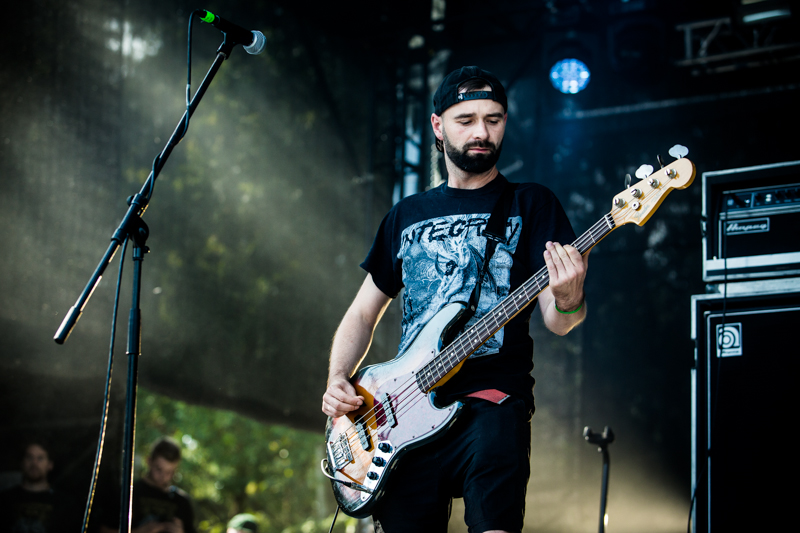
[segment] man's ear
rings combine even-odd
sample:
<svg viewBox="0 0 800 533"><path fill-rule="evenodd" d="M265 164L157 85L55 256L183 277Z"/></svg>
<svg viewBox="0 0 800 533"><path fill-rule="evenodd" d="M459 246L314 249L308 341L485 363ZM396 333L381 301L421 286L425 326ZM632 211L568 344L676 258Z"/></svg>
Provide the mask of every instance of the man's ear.
<svg viewBox="0 0 800 533"><path fill-rule="evenodd" d="M431 118L431 123L433 131L437 139L443 140L442 125L442 118L434 113L432 113Z"/></svg>

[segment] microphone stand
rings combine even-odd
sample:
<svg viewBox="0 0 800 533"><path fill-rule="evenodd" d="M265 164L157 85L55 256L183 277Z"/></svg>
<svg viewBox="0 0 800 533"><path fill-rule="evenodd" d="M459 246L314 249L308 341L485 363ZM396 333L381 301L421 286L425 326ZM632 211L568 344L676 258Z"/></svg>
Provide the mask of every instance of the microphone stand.
<svg viewBox="0 0 800 533"><path fill-rule="evenodd" d="M605 427L602 433L595 433L587 425L584 430L584 437L587 442L598 446L598 452L602 453L603 459L603 464L601 496L599 524L598 533L604 533L605 529L605 523L607 499L609 475L609 471L610 457L607 449L608 445L614 441L615 437L612 429L608 426Z"/></svg>
<svg viewBox="0 0 800 533"><path fill-rule="evenodd" d="M131 507L133 491L133 473L136 406L138 379L138 363L141 346L141 311L139 307L143 259L148 250L146 243L150 231L142 218L153 192L156 179L175 146L180 142L189 120L223 62L229 57L233 49L238 43L228 39L226 33L224 39L217 51L216 57L169 140L154 164L153 169L139 193L128 199L129 208L112 237L108 248L83 291L65 317L53 338L57 344L63 344L77 323L87 303L119 247L129 238L134 242L133 256L134 266L131 309L129 315L127 353L128 357L128 369L124 434L122 449L122 481L120 497L120 531L129 532L131 527ZM90 499L94 493L100 460L98 455L93 475ZM101 428L101 443L105 430L106 418L105 413ZM88 512L84 524L84 532L88 521Z"/></svg>

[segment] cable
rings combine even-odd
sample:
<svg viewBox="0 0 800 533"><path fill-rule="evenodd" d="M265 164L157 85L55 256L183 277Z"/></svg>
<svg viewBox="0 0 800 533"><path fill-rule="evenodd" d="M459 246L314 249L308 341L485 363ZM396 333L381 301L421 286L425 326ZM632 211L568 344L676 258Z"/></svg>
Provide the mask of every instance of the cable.
<svg viewBox="0 0 800 533"><path fill-rule="evenodd" d="M191 75L192 53L192 25L195 14L199 15L203 11L198 9L191 12L189 18L187 36L187 78L185 96L185 101L186 111L184 115L183 125L183 129L175 144L176 145L184 138L188 130L190 118L191 92ZM145 197L148 203L152 196L155 184L155 180L157 175L156 170L160 163L163 153L163 149L154 159L152 164L151 171L153 178Z"/></svg>
<svg viewBox="0 0 800 533"><path fill-rule="evenodd" d="M325 465L327 464L327 458L321 460L321 468L323 475L331 480L346 486L353 489L370 494L375 492L367 487L356 482L348 482L334 477L329 474Z"/></svg>
<svg viewBox="0 0 800 533"><path fill-rule="evenodd" d="M101 421L98 443L92 477L89 490L82 528L82 533L87 532L92 505L96 489L96 485L99 473L99 467L101 463L110 404L110 389L113 366L113 358L116 328L120 296L121 283L124 266L124 258L126 254L128 241L127 238L123 244L120 260L119 269L113 309L107 375L104 396L103 410Z"/></svg>
<svg viewBox="0 0 800 533"><path fill-rule="evenodd" d="M339 511L340 511L341 507L337 506L331 525L330 530L329 528L329 533L333 533L333 529L337 519Z"/></svg>
<svg viewBox="0 0 800 533"><path fill-rule="evenodd" d="M127 238L123 244L114 303L107 375L104 398L104 404L97 450L91 483L85 511L82 532L86 533L91 512L102 455L110 402L110 388L113 365L113 356L121 281L128 240ZM195 10L189 15L187 43L187 80L185 98L186 111L184 116L183 129L176 143L180 142L186 134L189 128L191 96L192 24L194 15L199 14L201 10ZM157 175L156 170L161 160L163 150L154 158L151 171L153 177L148 190L145 195L146 201L149 203L152 196Z"/></svg>
<svg viewBox="0 0 800 533"><path fill-rule="evenodd" d="M724 200L724 193L720 199L725 222L720 233L721 242L720 253L723 260L723 281L721 327L723 334L725 330L727 309L727 286L728 280L727 257L727 232L725 228L728 218L728 204ZM720 354L716 356L717 364L714 379L714 391L709 408L711 414L709 427L706 442L710 440L713 430L718 405L722 359L722 355ZM687 533L691 533L692 519L692 513L695 508L698 488L706 479L711 452L711 448L707 447L703 469L694 487L691 498L687 528ZM715 346L718 353L720 346L720 339L714 331ZM710 492L705 496L710 504ZM712 332L706 332L707 336ZM707 356L712 357L712 353Z"/></svg>

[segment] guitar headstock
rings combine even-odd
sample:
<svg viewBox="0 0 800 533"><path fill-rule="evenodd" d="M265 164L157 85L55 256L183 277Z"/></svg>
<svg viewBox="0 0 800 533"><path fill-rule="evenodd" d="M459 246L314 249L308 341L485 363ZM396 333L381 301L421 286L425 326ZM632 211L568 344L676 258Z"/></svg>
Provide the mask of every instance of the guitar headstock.
<svg viewBox="0 0 800 533"><path fill-rule="evenodd" d="M645 177L614 197L610 214L617 226L630 223L634 223L641 226L648 220L666 197L666 195L674 189L684 189L691 184L695 176L695 166L691 161L685 158L680 158L672 163ZM637 176L641 173L637 172Z"/></svg>

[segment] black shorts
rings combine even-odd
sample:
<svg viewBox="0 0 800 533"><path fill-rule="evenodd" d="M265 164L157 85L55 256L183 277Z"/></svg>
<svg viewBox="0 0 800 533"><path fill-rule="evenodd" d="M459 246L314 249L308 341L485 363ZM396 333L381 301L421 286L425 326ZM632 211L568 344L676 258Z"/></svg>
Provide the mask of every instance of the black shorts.
<svg viewBox="0 0 800 533"><path fill-rule="evenodd" d="M474 398L464 398L465 405L457 420L444 436L409 452L399 460L398 466L387 481L386 492L378 504L373 515L377 533L446 533L453 497L463 497L466 511L464 519L471 533L479 533L496 529L520 533L524 522L525 496L530 473L531 412L522 399L510 398L500 404Z"/></svg>

